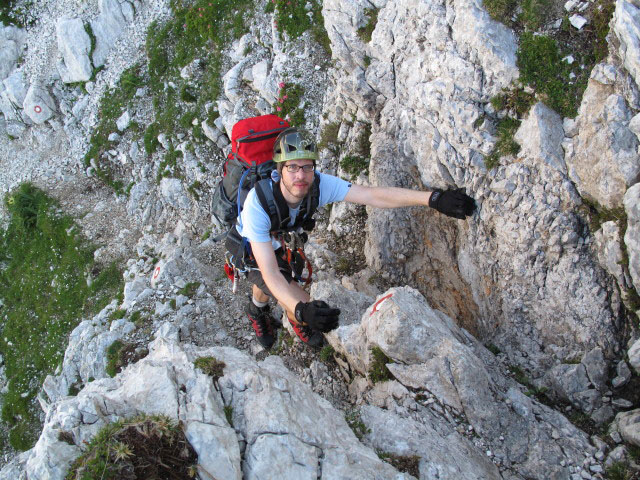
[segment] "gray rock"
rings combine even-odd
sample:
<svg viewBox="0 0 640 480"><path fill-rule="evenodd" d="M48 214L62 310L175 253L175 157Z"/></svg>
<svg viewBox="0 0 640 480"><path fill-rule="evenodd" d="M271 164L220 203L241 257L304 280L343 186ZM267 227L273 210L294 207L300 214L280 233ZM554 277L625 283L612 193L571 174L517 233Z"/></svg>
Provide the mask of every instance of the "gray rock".
<svg viewBox="0 0 640 480"><path fill-rule="evenodd" d="M625 279L622 267L622 260L623 258L621 244L621 239L617 223L613 221L609 221L602 224L601 228L595 233L596 249L599 261L607 271L616 278L618 284L625 285Z"/></svg>
<svg viewBox="0 0 640 480"><path fill-rule="evenodd" d="M36 124L41 124L50 119L56 113L56 106L55 102L49 93L45 88L35 85L31 85L28 90L23 104L23 108L26 115Z"/></svg>
<svg viewBox="0 0 640 480"><path fill-rule="evenodd" d="M636 340L628 351L628 356L630 364L636 372L638 374L640 374L640 339Z"/></svg>
<svg viewBox="0 0 640 480"><path fill-rule="evenodd" d="M640 446L640 409L618 413L615 418L615 422L618 430L621 436L624 441L636 446Z"/></svg>
<svg viewBox="0 0 640 480"><path fill-rule="evenodd" d="M628 226L624 238L629 256L629 271L633 281L633 284L637 292L640 292L640 182L627 190L624 196L624 205L628 220ZM640 372L638 363L632 364L633 367Z"/></svg>
<svg viewBox="0 0 640 480"><path fill-rule="evenodd" d="M206 120L201 121L201 126L203 130L203 132L207 137L208 138L215 143L216 142L217 142L222 133L220 130L215 127L209 126Z"/></svg>
<svg viewBox="0 0 640 480"><path fill-rule="evenodd" d="M15 71L3 81L8 99L16 106L22 106L27 92L28 87L21 71Z"/></svg>
<svg viewBox="0 0 640 480"><path fill-rule="evenodd" d="M575 396L579 393L589 390L590 383L585 366L581 363L579 364L560 364L550 369L545 376L543 382L547 385L563 400L571 402L575 400Z"/></svg>
<svg viewBox="0 0 640 480"><path fill-rule="evenodd" d="M594 200L608 208L613 208L622 204L623 196L627 188L635 183L640 175L640 160L637 153L638 139L628 127L631 117L631 113L623 97L615 93L612 86L600 84L592 78L589 82L584 94L577 119L580 133L572 139L572 146L566 158L569 174L582 195ZM607 119L604 123L599 119Z"/></svg>
<svg viewBox="0 0 640 480"><path fill-rule="evenodd" d="M621 399L613 399L612 401L612 405L617 408L622 409L628 409L632 407L633 407L633 403L628 400L620 398Z"/></svg>
<svg viewBox="0 0 640 480"><path fill-rule="evenodd" d="M616 3L616 7L612 24L612 30L618 38L620 42L618 53L623 60L625 68L629 71L638 85L640 81L640 42L640 37L637 26L640 22L640 8L633 2L618 0Z"/></svg>
<svg viewBox="0 0 640 480"><path fill-rule="evenodd" d="M125 0L99 0L100 13L95 19L91 21L91 28L96 40L95 48L92 58L94 67L99 67L105 64L108 55L111 48L123 32L128 22L122 10L130 12L130 4ZM128 9L125 5L129 5Z"/></svg>
<svg viewBox="0 0 640 480"><path fill-rule="evenodd" d="M12 26L8 26L0 25L0 80L5 79L14 69L22 51L26 38L25 30Z"/></svg>
<svg viewBox="0 0 640 480"><path fill-rule="evenodd" d="M627 451L626 447L621 445L614 448L607 457L605 461L605 467L609 467L616 463L626 463L628 459L627 458Z"/></svg>
<svg viewBox="0 0 640 480"><path fill-rule="evenodd" d="M521 148L519 155L542 161L565 175L567 171L564 160L564 153L561 146L564 136L562 118L554 111L539 101L531 109L514 136L514 140L520 144Z"/></svg>
<svg viewBox="0 0 640 480"><path fill-rule="evenodd" d="M581 363L585 366L587 375L589 379L596 389L603 391L606 389L606 384L608 380L608 365L604 357L602 349L597 347L590 351L582 358Z"/></svg>
<svg viewBox="0 0 640 480"><path fill-rule="evenodd" d="M56 24L56 29L58 49L62 56L64 63L64 68L59 72L64 83L85 82L91 79L93 68L89 56L91 49L91 41L89 36L85 29L83 21L78 18L59 18Z"/></svg>
<svg viewBox="0 0 640 480"><path fill-rule="evenodd" d="M119 131L123 131L127 129L129 126L131 122L131 117L129 112L125 111L116 121L116 125Z"/></svg>
<svg viewBox="0 0 640 480"><path fill-rule="evenodd" d="M631 370L625 361L621 360L616 367L616 371L617 375L612 381L612 385L614 388L618 388L628 383L632 376Z"/></svg>
<svg viewBox="0 0 640 480"><path fill-rule="evenodd" d="M181 180L174 178L163 178L160 184L160 191L163 197L171 207L179 209L188 209L191 205L191 201L185 192Z"/></svg>

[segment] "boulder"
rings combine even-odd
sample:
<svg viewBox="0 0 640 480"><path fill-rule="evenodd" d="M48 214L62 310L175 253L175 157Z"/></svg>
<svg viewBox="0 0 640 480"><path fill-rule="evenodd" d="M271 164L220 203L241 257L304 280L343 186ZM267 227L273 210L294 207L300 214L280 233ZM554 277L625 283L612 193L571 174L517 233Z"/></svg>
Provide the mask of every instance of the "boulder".
<svg viewBox="0 0 640 480"><path fill-rule="evenodd" d="M6 78L14 69L22 51L26 38L25 30L12 26L4 26L0 24L0 81Z"/></svg>
<svg viewBox="0 0 640 480"><path fill-rule="evenodd" d="M640 409L636 409L631 411L618 413L615 418L615 425L623 440L637 447L640 447Z"/></svg>
<svg viewBox="0 0 640 480"><path fill-rule="evenodd" d="M614 92L614 87L608 83L601 83L603 75L599 72L607 66L601 64L595 67L583 96L577 119L579 133L573 139L566 159L569 175L582 195L608 208L614 208L622 205L624 192L640 178L640 158L637 152L639 143L638 138L630 129L629 125L632 115L624 97Z"/></svg>
<svg viewBox="0 0 640 480"><path fill-rule="evenodd" d="M93 68L89 55L91 52L91 40L85 29L85 26L82 20L78 18L59 18L56 24L56 30L58 46L58 50L62 55L64 63L64 68L59 72L64 83L86 82L91 79Z"/></svg>
<svg viewBox="0 0 640 480"><path fill-rule="evenodd" d="M553 110L549 108L541 102L537 102L531 109L514 136L514 140L522 147L519 155L537 159L566 175L566 165L564 161L564 152L561 145L564 137L564 132L562 118Z"/></svg>
<svg viewBox="0 0 640 480"><path fill-rule="evenodd" d="M621 0L617 0L614 16L611 27L620 42L618 53L622 59L625 67L635 79L636 84L640 84L640 6L635 2Z"/></svg>
<svg viewBox="0 0 640 480"><path fill-rule="evenodd" d="M26 115L36 124L41 124L53 117L56 111L56 105L54 100L49 93L46 88L36 85L31 85L28 90L23 103L23 108Z"/></svg>
<svg viewBox="0 0 640 480"><path fill-rule="evenodd" d="M191 205L191 201L185 192L181 180L174 178L163 178L160 184L160 191L164 199L171 207L179 209L188 209Z"/></svg>
<svg viewBox="0 0 640 480"><path fill-rule="evenodd" d="M24 75L21 71L15 71L7 77L3 82L6 94L8 98L14 106L20 107L22 106L26 96L28 88L28 85L25 80Z"/></svg>
<svg viewBox="0 0 640 480"><path fill-rule="evenodd" d="M633 186L627 190L624 196L624 205L628 220L628 224L624 239L627 249L629 257L629 272L633 281L633 284L637 292L640 292L640 183Z"/></svg>
<svg viewBox="0 0 640 480"><path fill-rule="evenodd" d="M528 478L565 479L569 474L568 465L581 462L585 452L591 451L588 438L561 415L523 394L514 382L504 377L492 362L490 353L444 314L431 308L418 292L408 287L392 289L379 296L363 315L360 324L339 327L336 335L340 343L336 350L345 355L354 370L366 375L373 360L370 349L377 346L390 359L387 366L397 380L413 392L434 395L438 404L444 405L447 412L462 414L489 449L519 474ZM399 405L396 409L405 420L411 418L406 428L380 430L378 448L405 451L409 441L419 445L421 440L408 435L415 429L427 433L430 427L440 433L453 450L473 449L448 422L417 407L418 414L410 414ZM482 458L483 452L466 451L465 459L471 471L460 472L461 463L454 464L456 456L439 450L428 456L434 470L449 475L442 478L472 478L475 471L488 472L486 478L493 478L498 473ZM366 418L371 419L372 425L392 423L381 414L372 411ZM586 386L588 382L585 367L581 365ZM402 431L403 441L399 440L397 431ZM434 411L444 413L441 406ZM406 405L405 401L397 400L400 405Z"/></svg>
<svg viewBox="0 0 640 480"><path fill-rule="evenodd" d="M126 27L128 21L131 21L133 13L133 6L126 0L99 0L100 13L95 19L90 22L91 29L95 38L95 47L92 57L93 64L96 68L104 65L110 50L123 32Z"/></svg>
<svg viewBox="0 0 640 480"><path fill-rule="evenodd" d="M636 340L628 351L629 362L633 369L635 370L636 374L640 375L640 339Z"/></svg>

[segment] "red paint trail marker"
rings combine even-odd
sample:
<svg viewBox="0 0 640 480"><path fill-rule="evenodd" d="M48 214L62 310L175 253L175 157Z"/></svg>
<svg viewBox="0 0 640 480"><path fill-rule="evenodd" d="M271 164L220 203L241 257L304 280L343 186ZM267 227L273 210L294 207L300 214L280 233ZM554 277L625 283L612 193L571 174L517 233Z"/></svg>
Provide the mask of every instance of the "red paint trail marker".
<svg viewBox="0 0 640 480"><path fill-rule="evenodd" d="M157 266L155 270L153 276L153 280L157 279L159 275L161 270L160 266Z"/></svg>
<svg viewBox="0 0 640 480"><path fill-rule="evenodd" d="M393 296L393 294L391 293L378 300L374 305L372 311L370 315L371 316L378 311L379 311L379 308L382 303Z"/></svg>
<svg viewBox="0 0 640 480"><path fill-rule="evenodd" d="M42 108L38 105L34 106L34 111L39 114L40 113L42 112Z"/></svg>

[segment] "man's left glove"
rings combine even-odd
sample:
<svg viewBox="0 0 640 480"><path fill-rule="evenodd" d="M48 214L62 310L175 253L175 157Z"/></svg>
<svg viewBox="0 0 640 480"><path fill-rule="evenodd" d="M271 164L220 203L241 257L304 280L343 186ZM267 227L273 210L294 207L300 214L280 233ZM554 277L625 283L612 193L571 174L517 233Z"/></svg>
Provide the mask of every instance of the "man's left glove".
<svg viewBox="0 0 640 480"><path fill-rule="evenodd" d="M295 314L296 320L300 323L304 323L314 330L318 330L324 333L328 332L338 327L340 310L335 308L331 308L326 302L319 300L314 300L308 303L300 302L295 306Z"/></svg>
<svg viewBox="0 0 640 480"><path fill-rule="evenodd" d="M448 216L460 219L464 219L468 216L472 215L476 207L475 200L464 193L463 189L457 189L441 190L437 189L432 192L429 201L429 206Z"/></svg>

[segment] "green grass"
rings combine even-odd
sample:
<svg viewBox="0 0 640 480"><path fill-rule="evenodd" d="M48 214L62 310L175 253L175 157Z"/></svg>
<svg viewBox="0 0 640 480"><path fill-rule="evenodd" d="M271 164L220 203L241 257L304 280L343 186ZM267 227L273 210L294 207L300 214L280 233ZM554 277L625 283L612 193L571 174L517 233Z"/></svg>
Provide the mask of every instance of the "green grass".
<svg viewBox="0 0 640 480"><path fill-rule="evenodd" d="M306 0L277 0L275 3L275 17L277 24L277 29L281 34L286 33L292 41L300 37L306 31L312 27L312 21L309 17L305 8ZM314 0L313 5L318 3Z"/></svg>
<svg viewBox="0 0 640 480"><path fill-rule="evenodd" d="M542 27L548 18L551 4L550 0L522 0L522 12L519 19L524 25L529 30L535 31Z"/></svg>
<svg viewBox="0 0 640 480"><path fill-rule="evenodd" d="M369 167L370 159L362 156L356 155L348 155L343 158L340 162L340 166L351 178L353 180L359 176L363 172L368 172Z"/></svg>
<svg viewBox="0 0 640 480"><path fill-rule="evenodd" d="M488 170L490 170L498 166L500 157L507 155L515 155L520 151L520 146L513 138L520 124L519 120L508 117L506 117L499 121L497 128L498 139L492 153L485 157L485 165Z"/></svg>
<svg viewBox="0 0 640 480"><path fill-rule="evenodd" d="M83 446L83 454L74 462L65 478L67 480L116 480L126 478L195 478L196 471L197 455L187 440L179 424L165 416L140 416L108 424L102 428L88 444ZM67 432L62 432L61 439L73 444L73 436Z"/></svg>
<svg viewBox="0 0 640 480"><path fill-rule="evenodd" d="M395 467L398 471L409 474L417 478L420 477L419 465L420 457L415 455L409 455L405 456L401 455L396 455L388 452L376 451L379 458L385 462L390 464Z"/></svg>
<svg viewBox="0 0 640 480"><path fill-rule="evenodd" d="M89 149L85 155L84 162L87 168L93 159L97 167L96 174L103 182L111 187L118 193L123 193L123 183L115 179L109 162L103 164L102 157L105 152L114 146L113 142L110 142L108 138L110 134L117 131L116 121L132 103L136 90L144 84L140 72L141 66L134 66L124 72L116 86L105 91L100 103L98 119L98 124L93 133L90 140Z"/></svg>
<svg viewBox="0 0 640 480"><path fill-rule="evenodd" d="M518 4L518 0L483 0L483 6L492 18L508 26L511 26L511 19Z"/></svg>
<svg viewBox="0 0 640 480"><path fill-rule="evenodd" d="M122 341L116 340L108 347L106 352L107 356L107 361L106 372L110 377L114 377L120 371L122 367L121 356L121 352L125 345Z"/></svg>
<svg viewBox="0 0 640 480"><path fill-rule="evenodd" d="M358 28L357 33L359 37L363 42L368 43L371 41L373 31L374 31L377 23L378 17L378 9L366 9L365 14L368 18L366 25L360 28Z"/></svg>
<svg viewBox="0 0 640 480"><path fill-rule="evenodd" d="M283 118L289 117L290 124L294 126L304 126L305 121L304 112L300 106L304 93L304 87L298 84L286 82L282 82L280 85L279 97L275 107L275 114Z"/></svg>
<svg viewBox="0 0 640 480"><path fill-rule="evenodd" d="M318 144L318 149L321 150L327 149L331 151L334 155L338 155L339 152L338 135L340 127L340 122L333 122L325 125L322 130L320 136L320 140Z"/></svg>
<svg viewBox="0 0 640 480"><path fill-rule="evenodd" d="M335 352L334 348L330 345L326 345L326 346L322 348L318 356L321 361L326 363L327 362L332 359L335 353Z"/></svg>
<svg viewBox="0 0 640 480"><path fill-rule="evenodd" d="M183 295L189 297L193 297L200 286L202 284L199 282L188 282L183 288L179 290L178 294Z"/></svg>
<svg viewBox="0 0 640 480"><path fill-rule="evenodd" d="M172 144L169 149L166 153L163 159L160 163L157 176L158 183L162 178L167 177L180 177L180 166L178 163L178 159L183 158L183 151L175 150Z"/></svg>
<svg viewBox="0 0 640 480"><path fill-rule="evenodd" d="M517 118L521 118L528 112L530 108L535 102L535 97L533 94L525 92L523 88L514 88L510 89L505 89L502 93L497 95L489 101L496 111L506 110L515 114Z"/></svg>
<svg viewBox="0 0 640 480"><path fill-rule="evenodd" d="M224 369L227 365L222 361L220 361L214 357L198 357L194 362L194 366L200 369L207 375L211 376L215 381L219 378L224 375Z"/></svg>
<svg viewBox="0 0 640 480"><path fill-rule="evenodd" d="M233 423L233 407L230 405L225 405L224 408L224 413L229 425L232 427L234 426Z"/></svg>
<svg viewBox="0 0 640 480"><path fill-rule="evenodd" d="M24 450L32 447L41 427L39 418L40 408L35 398L46 375L53 373L62 361L70 333L82 319L96 313L122 290L122 275L114 265L106 268L95 264L93 257L94 247L79 235L72 219L62 213L57 204L37 188L29 184L23 184L5 199L10 218L7 228L0 231L0 296L4 304L0 309L0 352L4 358L9 391L3 396L2 420L9 431L9 442L15 449ZM95 269L102 270L89 287L84 274Z"/></svg>
<svg viewBox="0 0 640 480"><path fill-rule="evenodd" d="M386 356L380 348L376 346L371 349L371 353L373 358L369 368L368 375L369 378L374 384L380 382L392 380L393 376L386 366L386 364L393 362L390 358Z"/></svg>
<svg viewBox="0 0 640 480"><path fill-rule="evenodd" d="M362 422L359 410L355 410L345 414L345 419L348 425L354 433L358 439L358 440L362 441L365 435L372 431Z"/></svg>

